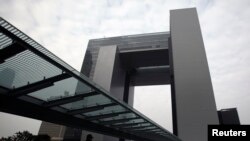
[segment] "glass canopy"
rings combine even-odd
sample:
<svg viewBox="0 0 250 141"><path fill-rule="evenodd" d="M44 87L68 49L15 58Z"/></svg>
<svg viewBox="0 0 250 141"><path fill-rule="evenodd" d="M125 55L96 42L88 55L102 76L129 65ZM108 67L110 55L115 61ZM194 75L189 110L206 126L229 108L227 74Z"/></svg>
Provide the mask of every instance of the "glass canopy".
<svg viewBox="0 0 250 141"><path fill-rule="evenodd" d="M79 119L93 123L125 133L140 137L147 138L150 140L166 140L175 141L179 140L177 137L128 105L120 101L109 95L109 93L73 68L39 44L19 30L0 17L0 95L4 95L23 101L59 112L65 115L69 115Z"/></svg>

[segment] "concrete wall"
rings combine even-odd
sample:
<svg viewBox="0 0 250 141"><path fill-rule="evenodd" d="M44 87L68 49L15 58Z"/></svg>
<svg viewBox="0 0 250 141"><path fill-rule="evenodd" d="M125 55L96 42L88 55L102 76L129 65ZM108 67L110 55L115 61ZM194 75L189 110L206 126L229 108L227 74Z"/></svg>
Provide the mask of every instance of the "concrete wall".
<svg viewBox="0 0 250 141"><path fill-rule="evenodd" d="M118 48L120 52L125 51L129 51L136 50L141 49L139 50L150 49L157 49L168 48L168 37L170 36L169 32L159 32L155 33L151 33L134 35L122 36L103 38L97 39L93 39L89 40L88 46L86 52L81 70L81 74L82 73L91 79L93 79L93 76L95 69L97 59L100 48L104 48L109 46L112 45L117 45Z"/></svg>
<svg viewBox="0 0 250 141"><path fill-rule="evenodd" d="M125 78L125 72L122 68L119 58L118 50L117 46L113 45L114 46L103 47L105 48L100 48L98 55L97 62L95 67L95 71L93 77L93 81L108 91L110 91L110 94L118 99L122 101L123 99L124 92ZM103 141L119 141L119 138L103 135Z"/></svg>
<svg viewBox="0 0 250 141"><path fill-rule="evenodd" d="M171 10L170 13L170 25L172 49L172 55L174 79L175 99L176 105L177 127L178 136L185 141L207 141L207 124L218 124L218 116L216 110L215 100L207 61L202 37L197 13L195 8L189 8L191 9Z"/></svg>

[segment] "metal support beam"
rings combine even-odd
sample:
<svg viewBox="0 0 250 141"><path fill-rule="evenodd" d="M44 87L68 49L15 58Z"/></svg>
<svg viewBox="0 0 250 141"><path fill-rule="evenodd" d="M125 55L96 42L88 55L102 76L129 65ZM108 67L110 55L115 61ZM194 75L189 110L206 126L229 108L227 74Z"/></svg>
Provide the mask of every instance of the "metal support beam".
<svg viewBox="0 0 250 141"><path fill-rule="evenodd" d="M40 50L32 46L20 38L16 35L12 33L6 29L4 27L0 26L0 31L6 36L17 42L21 45L26 48L30 51L47 61L52 64L61 69L67 73L71 75L80 81L85 83L87 85L96 90L96 91L103 92L103 91L93 86L94 84L88 81L77 74L76 74L70 70L69 69L69 68L64 65L61 64L50 57L48 56ZM35 40L34 42L36 43ZM8 24L10 24L9 22ZM32 40L31 38L30 40Z"/></svg>
<svg viewBox="0 0 250 141"><path fill-rule="evenodd" d="M87 97L98 95L101 94L95 91L93 91L91 92L80 94L76 94L76 95L64 98L51 101L47 102L44 102L42 105L42 106L47 107L52 107L61 105L77 101L81 100Z"/></svg>
<svg viewBox="0 0 250 141"><path fill-rule="evenodd" d="M13 42L13 43L9 45L10 46L4 48L0 50L0 64L5 62L5 60L14 56L18 54L19 53L23 52L24 51L28 49L24 47L16 42Z"/></svg>
<svg viewBox="0 0 250 141"><path fill-rule="evenodd" d="M144 131L142 132L146 131L150 131L156 129L158 127L150 128L148 130L147 126L146 128L133 130L133 132L137 132L137 131L139 132ZM153 126L152 125L152 127L153 127Z"/></svg>
<svg viewBox="0 0 250 141"><path fill-rule="evenodd" d="M162 132L162 130L158 128L158 129L151 130L151 132L156 132L154 133L161 132Z"/></svg>
<svg viewBox="0 0 250 141"><path fill-rule="evenodd" d="M127 122L131 120L140 119L140 117L134 117L132 118L127 118L123 119L113 120L103 121L99 123L106 125L109 124L121 123L122 122Z"/></svg>
<svg viewBox="0 0 250 141"><path fill-rule="evenodd" d="M152 125L148 125L144 126L134 127L128 128L128 130L134 130L143 128L152 127Z"/></svg>
<svg viewBox="0 0 250 141"><path fill-rule="evenodd" d="M122 112L112 113L100 115L94 116L90 116L85 118L85 119L90 120L95 120L107 118L113 117L117 116L121 114L132 113L129 111L124 111Z"/></svg>
<svg viewBox="0 0 250 141"><path fill-rule="evenodd" d="M66 73L64 73L53 77L47 78L49 79L44 79L44 80L33 83L19 88L17 88L9 92L8 95L16 97L19 97L35 91L37 91L48 87L53 86L54 82L60 81L64 79L70 78L71 76Z"/></svg>
<svg viewBox="0 0 250 141"><path fill-rule="evenodd" d="M142 121L144 122L133 123L129 123L116 125L112 125L113 127L118 128L126 128L131 127L142 124L147 123L147 122Z"/></svg>
<svg viewBox="0 0 250 141"><path fill-rule="evenodd" d="M31 118L50 122L67 126L95 132L118 137L122 137L133 140L154 141L154 139L136 135L134 135L130 133L122 132L115 129L103 126L86 120L77 118L73 116L62 113L34 104L23 101L18 99L14 99L11 97L4 95L0 95L0 111L3 112L10 113ZM163 137L162 139L158 141L165 141ZM169 140L172 141L174 140Z"/></svg>
<svg viewBox="0 0 250 141"><path fill-rule="evenodd" d="M78 114L90 112L104 109L106 107L114 106L118 104L116 103L108 103L110 104L106 104L94 106L82 108L73 110L69 110L67 113L71 115L77 115Z"/></svg>

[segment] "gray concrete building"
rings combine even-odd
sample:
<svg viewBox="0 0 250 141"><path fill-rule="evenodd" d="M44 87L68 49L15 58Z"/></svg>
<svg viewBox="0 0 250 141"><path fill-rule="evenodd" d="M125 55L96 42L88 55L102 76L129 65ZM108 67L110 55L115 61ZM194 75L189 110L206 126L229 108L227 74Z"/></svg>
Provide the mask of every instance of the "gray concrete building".
<svg viewBox="0 0 250 141"><path fill-rule="evenodd" d="M229 108L227 109L222 109L218 111L218 113L220 125L240 125L240 121L238 113L237 108Z"/></svg>
<svg viewBox="0 0 250 141"><path fill-rule="evenodd" d="M108 91L112 96L133 106L134 90L135 86L157 85L164 84L171 85L172 108L173 124L173 130L174 134L184 141L207 141L207 124L219 124L214 95L206 55L199 22L197 13L195 8L189 8L191 9L170 10L170 32L164 32L144 34L133 35L96 39L89 40L88 46L81 70L82 73L90 78L96 83ZM92 133L96 141L113 141L124 140L99 134ZM84 140L85 136L88 132L83 131L82 140ZM41 125L41 128L46 127Z"/></svg>

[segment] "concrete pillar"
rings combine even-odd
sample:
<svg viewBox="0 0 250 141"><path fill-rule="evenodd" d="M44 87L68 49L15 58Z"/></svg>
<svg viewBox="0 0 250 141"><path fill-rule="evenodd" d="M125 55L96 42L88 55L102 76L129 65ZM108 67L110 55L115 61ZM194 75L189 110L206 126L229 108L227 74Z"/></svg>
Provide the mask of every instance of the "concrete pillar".
<svg viewBox="0 0 250 141"><path fill-rule="evenodd" d="M171 42L171 46L170 48L173 79L172 84L172 90L174 97L175 109L174 113L176 117L177 135L184 141L207 141L207 124L218 124L218 119L214 95L206 56L202 36L197 13L195 8L189 8L191 9L170 10L170 22Z"/></svg>
<svg viewBox="0 0 250 141"><path fill-rule="evenodd" d="M97 61L93 77L93 81L105 89L110 92L111 95L122 101L123 99L124 94L125 76L126 74L122 67L120 63L119 54L117 46L113 45L114 46L109 46L100 48L98 55ZM111 137L112 136L107 136L103 135L103 141L119 141L119 138Z"/></svg>

